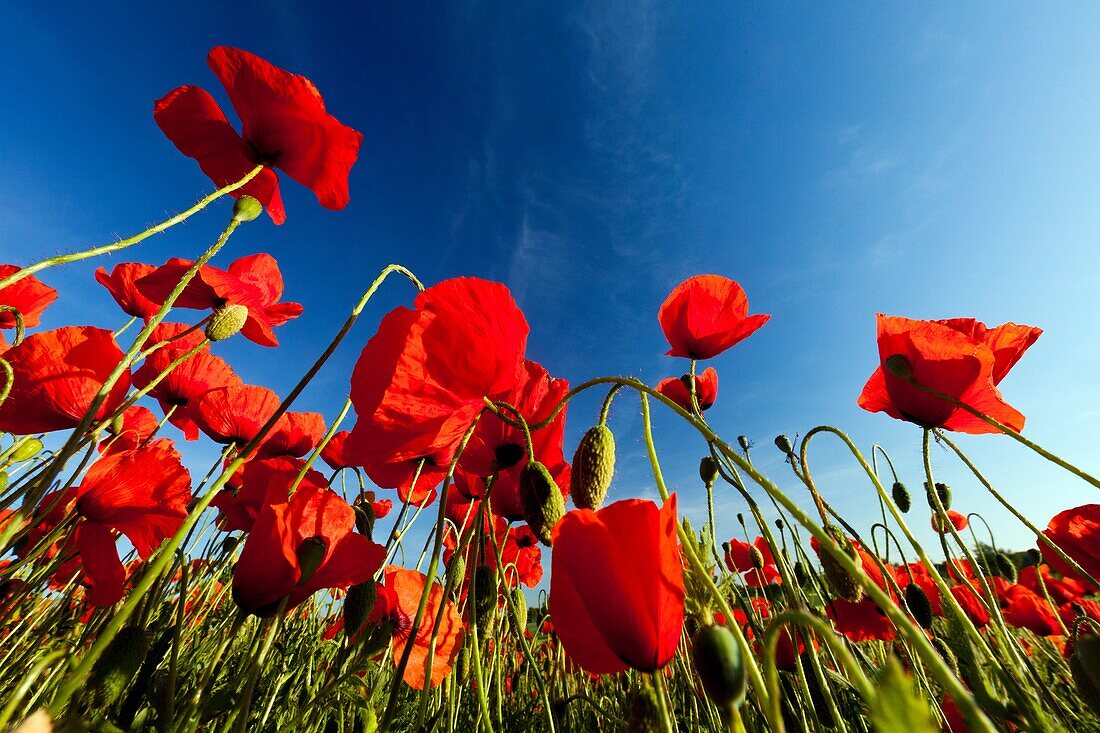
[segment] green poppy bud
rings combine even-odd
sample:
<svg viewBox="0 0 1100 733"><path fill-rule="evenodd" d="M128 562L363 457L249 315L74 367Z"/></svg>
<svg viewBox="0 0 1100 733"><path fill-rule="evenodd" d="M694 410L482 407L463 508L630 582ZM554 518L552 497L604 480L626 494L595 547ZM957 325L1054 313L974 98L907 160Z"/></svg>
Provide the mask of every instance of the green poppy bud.
<svg viewBox="0 0 1100 733"><path fill-rule="evenodd" d="M908 381L913 378L913 370L912 365L908 358L900 354L896 354L887 358L883 363L883 367L887 372L900 379Z"/></svg>
<svg viewBox="0 0 1100 733"><path fill-rule="evenodd" d="M464 556L456 552L451 558L448 565L445 586L446 593L453 599L457 598L458 592L465 578L466 570L466 562Z"/></svg>
<svg viewBox="0 0 1100 733"><path fill-rule="evenodd" d="M891 491L893 500L895 504L902 513L908 513L911 508L911 496L906 486L900 482L894 482Z"/></svg>
<svg viewBox="0 0 1100 733"><path fill-rule="evenodd" d="M350 587L345 597L342 611L343 615L345 632L349 636L358 633L373 609L377 595L377 587L373 579Z"/></svg>
<svg viewBox="0 0 1100 733"><path fill-rule="evenodd" d="M226 340L238 333L244 326L248 317L248 308L241 304L231 304L215 310L205 329L205 336L214 342Z"/></svg>
<svg viewBox="0 0 1100 733"><path fill-rule="evenodd" d="M604 424L599 424L589 429L579 443L573 458L571 481L571 492L574 503L578 508L596 510L602 505L613 476L615 464L615 442L613 432Z"/></svg>
<svg viewBox="0 0 1100 733"><path fill-rule="evenodd" d="M233 212L233 219L239 222L247 222L256 219L263 211L263 205L254 197L247 195L243 195L235 201Z"/></svg>
<svg viewBox="0 0 1100 733"><path fill-rule="evenodd" d="M517 633L522 634L527 627L528 617L528 607L526 598L521 589L518 587L512 590L512 599L515 611L515 623Z"/></svg>
<svg viewBox="0 0 1100 733"><path fill-rule="evenodd" d="M790 439L785 435L781 434L775 438L774 442L776 446L784 455L791 456L794 451Z"/></svg>
<svg viewBox="0 0 1100 733"><path fill-rule="evenodd" d="M297 547L296 554L300 571L300 578L297 585L303 585L308 582L324 560L327 549L324 540L319 537L311 537L302 541Z"/></svg>
<svg viewBox="0 0 1100 733"><path fill-rule="evenodd" d="M525 520L539 540L548 547L552 545L552 528L565 514L564 500L561 492L546 466L539 461L531 460L523 469L520 475L520 497Z"/></svg>
<svg viewBox="0 0 1100 733"><path fill-rule="evenodd" d="M904 590L905 602L914 618L922 628L928 629L931 628L933 620L933 613L931 604L929 598L921 587L915 583L911 582Z"/></svg>
<svg viewBox="0 0 1100 733"><path fill-rule="evenodd" d="M354 503L356 531L362 535L372 540L374 526L376 521L372 502L370 501L357 499Z"/></svg>
<svg viewBox="0 0 1100 733"><path fill-rule="evenodd" d="M33 458L44 449L43 443L37 438L27 436L21 439L11 454L11 461L17 463L29 460Z"/></svg>
<svg viewBox="0 0 1100 733"><path fill-rule="evenodd" d="M497 608L497 578L495 569L481 564L475 570L473 581L475 597L473 609L473 617L479 626L487 626L491 619L492 612Z"/></svg>
<svg viewBox="0 0 1100 733"><path fill-rule="evenodd" d="M700 629L693 638L693 663L708 698L724 713L738 707L744 699L747 686L747 676L740 649L735 637L725 626L711 625Z"/></svg>
<svg viewBox="0 0 1100 733"><path fill-rule="evenodd" d="M739 445L743 451L747 452L751 449L751 444L747 436L739 435L737 439Z"/></svg>
<svg viewBox="0 0 1100 733"><path fill-rule="evenodd" d="M711 456L706 456L701 459L699 466L699 475L706 487L713 487L719 476L719 463Z"/></svg>
<svg viewBox="0 0 1100 733"><path fill-rule="evenodd" d="M854 603L862 599L863 591L859 583L828 551L822 548L820 559L824 576L829 586L838 597ZM862 560L852 543L835 526L830 526L826 529L844 552L854 561L857 566L861 566Z"/></svg>
<svg viewBox="0 0 1100 733"><path fill-rule="evenodd" d="M935 491L945 511L951 508L952 496L951 488L947 484L937 482L935 485ZM938 510L936 502L936 496L933 496L932 492L927 482L925 482L924 487L929 507L934 511Z"/></svg>
<svg viewBox="0 0 1100 733"><path fill-rule="evenodd" d="M1018 580L1018 570L1014 561L1005 552L999 552L994 556L993 569L995 574L1012 584L1016 584Z"/></svg>

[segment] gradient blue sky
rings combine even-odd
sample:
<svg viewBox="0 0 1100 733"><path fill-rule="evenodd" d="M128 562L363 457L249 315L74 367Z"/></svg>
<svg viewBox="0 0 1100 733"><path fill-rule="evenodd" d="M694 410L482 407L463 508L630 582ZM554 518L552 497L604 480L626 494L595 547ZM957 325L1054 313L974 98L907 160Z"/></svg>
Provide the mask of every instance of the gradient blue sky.
<svg viewBox="0 0 1100 733"><path fill-rule="evenodd" d="M365 133L361 156L351 175L351 205L341 213L322 210L309 192L286 181L287 224L276 228L266 218L241 229L219 262L262 250L275 254L284 269L288 299L303 302L306 314L278 332L284 346L275 352L244 342L217 347L245 378L286 392L322 348L366 285L387 262L405 263L427 283L461 274L507 282L532 324L529 355L572 382L603 374L632 374L654 383L686 367L668 356L655 311L671 287L691 273L719 272L743 283L754 311L774 314L766 328L713 362L722 375L719 401L708 417L721 434L756 440L758 463L807 503L770 442L777 433L799 434L822 422L842 426L867 450L875 440L888 448L911 487L921 484L918 428L859 410L854 401L876 362L874 312L920 317L972 316L993 324L1009 320L1041 326L1047 331L1002 385L1006 398L1027 415L1029 436L1094 470L1100 422L1096 306L1100 186L1100 8L1093 4L959 6L955 4L806 5L549 3L536 7L401 3L383 7L191 2L172 11L156 5L0 5L0 138L0 260L23 264L128 234L185 207L211 188L209 181L164 138L151 119L152 101L181 83L203 85L230 109L204 58L214 44L238 45L315 81L334 115ZM120 255L49 271L42 278L63 292L44 326L86 322L115 328L124 320L91 275L100 264L198 255L225 223L227 204ZM1002 437L961 437L960 442L1001 488L1042 526L1060 509L1096 500L1096 491ZM352 336L298 405L334 416L346 394L351 366L382 314L412 296L397 280L383 289ZM878 512L869 486L835 442L822 439L811 460L823 494L864 531ZM695 474L702 443L662 415L656 427L667 472L687 513L700 520L704 502ZM612 414L621 452L612 498L653 494L635 403L622 398ZM955 486L956 509L985 513L1006 545L1023 548L1031 542L943 450L935 450L936 473ZM595 418L596 399L579 400L569 411L568 450ZM735 536L741 500L723 492L718 501L722 537ZM214 455L208 445L188 449L197 466ZM922 501L913 523L932 539Z"/></svg>

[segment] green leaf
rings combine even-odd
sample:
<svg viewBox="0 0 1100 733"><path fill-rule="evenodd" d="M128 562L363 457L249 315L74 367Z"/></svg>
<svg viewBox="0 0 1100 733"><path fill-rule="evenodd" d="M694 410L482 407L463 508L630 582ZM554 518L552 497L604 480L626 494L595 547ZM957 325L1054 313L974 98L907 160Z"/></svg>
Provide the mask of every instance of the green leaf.
<svg viewBox="0 0 1100 733"><path fill-rule="evenodd" d="M928 701L919 695L912 678L904 672L897 660L892 656L878 676L876 687L876 695L869 703L869 714L875 733L937 733L939 729L933 722L932 712Z"/></svg>

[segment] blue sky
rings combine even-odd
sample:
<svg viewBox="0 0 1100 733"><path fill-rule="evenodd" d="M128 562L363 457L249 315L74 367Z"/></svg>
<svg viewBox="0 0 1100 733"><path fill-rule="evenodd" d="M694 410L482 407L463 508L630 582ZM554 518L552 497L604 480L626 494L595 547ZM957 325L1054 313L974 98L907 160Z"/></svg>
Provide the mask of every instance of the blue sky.
<svg viewBox="0 0 1100 733"><path fill-rule="evenodd" d="M1096 247L1100 230L1100 48L1096 5L810 5L553 3L536 7L404 3L386 7L194 2L180 8L0 5L0 49L7 75L0 91L0 259L21 264L132 233L190 204L211 188L208 180L163 137L150 116L153 101L180 83L199 84L229 107L204 58L212 45L238 45L315 81L334 115L365 133L361 156L351 175L351 205L341 213L322 210L307 190L285 182L286 226L260 220L236 234L221 262L262 250L276 255L284 270L288 299L303 302L306 314L279 331L283 347L272 352L242 341L218 348L245 378L285 392L314 359L373 276L390 261L406 264L426 282L474 274L508 283L532 325L529 355L572 382L607 374L631 374L653 383L686 367L668 356L655 312L671 287L690 274L713 271L741 281L754 311L774 314L767 327L714 362L722 377L719 398L708 419L730 441L742 433L757 442L759 464L808 505L770 441L780 431L794 436L824 422L845 428L866 450L876 441L889 449L909 486L921 483L918 428L859 410L854 402L875 364L874 312L927 318L957 316L1039 325L1047 331L1002 385L1007 400L1028 416L1027 435L1088 468L1100 470L1093 443L1100 430ZM101 264L197 255L216 236L228 214L228 203L122 255L51 270L42 278L63 292L44 326L86 322L114 328L124 320L91 274ZM1003 437L962 437L958 440L1001 489L1042 526L1059 510L1097 499L1093 490ZM412 297L397 280L383 289L345 345L299 405L334 416L346 394L351 365L382 314ZM824 438L811 459L822 493L864 531L878 511L856 464ZM699 520L704 503L694 471L703 446L663 415L656 427L665 467L686 511ZM612 414L621 452L612 498L655 494L644 455L636 404L622 398ZM944 451L936 449L936 473L955 486L956 509L985 513L1005 546L1031 543ZM597 397L571 407L567 450L596 417ZM739 498L719 496L721 535L735 536ZM197 467L214 456L208 445L188 448ZM931 540L921 501L913 523Z"/></svg>

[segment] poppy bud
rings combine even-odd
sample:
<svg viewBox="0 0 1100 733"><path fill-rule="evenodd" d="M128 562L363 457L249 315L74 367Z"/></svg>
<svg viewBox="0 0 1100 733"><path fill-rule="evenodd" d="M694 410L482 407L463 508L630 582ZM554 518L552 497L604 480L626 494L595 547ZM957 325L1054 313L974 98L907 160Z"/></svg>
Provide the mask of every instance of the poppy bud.
<svg viewBox="0 0 1100 733"><path fill-rule="evenodd" d="M896 354L887 358L883 363L883 367L887 372L900 379L908 381L913 378L913 373L912 364L906 356L900 354Z"/></svg>
<svg viewBox="0 0 1100 733"><path fill-rule="evenodd" d="M793 454L793 447L788 437L781 434L775 438L774 442L777 448L785 455L789 456Z"/></svg>
<svg viewBox="0 0 1100 733"><path fill-rule="evenodd" d="M116 414L112 420L108 428L110 434L117 436L123 432L123 414Z"/></svg>
<svg viewBox="0 0 1100 733"><path fill-rule="evenodd" d="M596 510L600 508L610 485L614 471L615 461L615 443L613 433L605 424L601 423L589 429L579 443L573 458L571 481L570 486L574 504L579 508Z"/></svg>
<svg viewBox="0 0 1100 733"><path fill-rule="evenodd" d="M801 585L807 585L809 579L806 573L805 568L801 561L796 561L794 565L794 570L796 581Z"/></svg>
<svg viewBox="0 0 1100 733"><path fill-rule="evenodd" d="M1079 694L1095 713L1100 714L1100 637L1090 636L1077 638L1074 652L1069 661L1070 670Z"/></svg>
<svg viewBox="0 0 1100 733"><path fill-rule="evenodd" d="M1026 553L1028 561L1026 565L1039 565L1042 561L1042 554L1037 548L1029 548Z"/></svg>
<svg viewBox="0 0 1100 733"><path fill-rule="evenodd" d="M952 493L950 487L946 484L937 482L935 485L935 491L944 510L951 509ZM935 498L932 493L927 482L924 485L929 506L934 511L938 510Z"/></svg>
<svg viewBox="0 0 1100 733"><path fill-rule="evenodd" d="M552 528L565 514L564 500L561 492L546 466L539 461L531 460L522 470L520 477L520 496L525 520L542 543L549 547L552 543Z"/></svg>
<svg viewBox="0 0 1100 733"><path fill-rule="evenodd" d="M750 450L751 446L749 439L745 435L740 435L736 438L739 444L743 451L747 452Z"/></svg>
<svg viewBox="0 0 1100 733"><path fill-rule="evenodd" d="M933 645L943 660L951 670L956 677L960 677L960 671L958 659L948 644L941 637L934 637L932 641Z"/></svg>
<svg viewBox="0 0 1100 733"><path fill-rule="evenodd" d="M214 342L226 340L239 332L244 326L247 320L249 312L247 306L240 304L231 304L215 310L205 329L205 334L207 338Z"/></svg>
<svg viewBox="0 0 1100 733"><path fill-rule="evenodd" d="M33 437L25 437L19 441L11 455L11 461L17 463L29 460L34 457L43 450L43 444L41 440Z"/></svg>
<svg viewBox="0 0 1100 733"><path fill-rule="evenodd" d="M247 222L256 219L263 211L263 205L254 197L247 195L243 195L235 201L233 212L233 219L239 222Z"/></svg>
<svg viewBox="0 0 1100 733"><path fill-rule="evenodd" d="M1005 552L998 552L994 557L994 570L996 575L1008 581L1012 584L1016 584L1018 580L1018 570L1013 560Z"/></svg>
<svg viewBox="0 0 1100 733"><path fill-rule="evenodd" d="M706 456L701 459L699 466L699 475L704 484L709 488L713 486L719 477L719 466L717 461L711 456Z"/></svg>
<svg viewBox="0 0 1100 733"><path fill-rule="evenodd" d="M474 599L473 616L478 625L485 626L490 622L492 612L497 606L497 581L495 569L481 564L476 568L473 580L475 586L474 591L476 595Z"/></svg>
<svg viewBox="0 0 1100 733"><path fill-rule="evenodd" d="M911 508L911 496L906 486L900 482L894 482L891 491L893 500L898 509L903 513L908 513Z"/></svg>
<svg viewBox="0 0 1100 733"><path fill-rule="evenodd" d="M344 600L343 609L343 614L345 633L351 636L357 633L361 629L372 610L377 597L377 587L373 579L350 587Z"/></svg>
<svg viewBox="0 0 1100 733"><path fill-rule="evenodd" d="M456 598L458 589L461 587L465 577L466 569L466 562L463 555L455 553L449 560L445 588L446 592L452 599Z"/></svg>
<svg viewBox="0 0 1100 733"><path fill-rule="evenodd" d="M146 629L136 626L124 626L113 638L93 667L90 684L96 707L102 710L112 707L128 686L142 664L148 648L149 641Z"/></svg>
<svg viewBox="0 0 1100 733"><path fill-rule="evenodd" d="M642 686L636 690L630 701L630 707L626 721L626 730L636 733L663 733L664 729L663 719L652 689L648 686Z"/></svg>
<svg viewBox="0 0 1100 733"><path fill-rule="evenodd" d="M724 713L738 707L744 698L747 686L747 679L740 648L734 636L725 626L711 625L702 627L695 635L693 641L693 663L708 698Z"/></svg>
<svg viewBox="0 0 1100 733"><path fill-rule="evenodd" d="M240 541L240 537L230 535L223 538L221 543L222 553L224 555L229 555L235 550Z"/></svg>
<svg viewBox="0 0 1100 733"><path fill-rule="evenodd" d="M765 565L765 560L762 552L757 546L751 545L748 551L749 559L752 566L757 570L762 570Z"/></svg>
<svg viewBox="0 0 1100 733"><path fill-rule="evenodd" d="M914 618L919 624L923 628L927 629L931 628L933 620L933 613L930 601L923 589L915 583L911 583L904 589L905 602Z"/></svg>
<svg viewBox="0 0 1100 733"><path fill-rule="evenodd" d="M368 501L361 501L357 500L354 504L355 516L355 525L358 533L372 539L374 525L376 521L372 502Z"/></svg>
<svg viewBox="0 0 1100 733"><path fill-rule="evenodd" d="M840 598L854 603L862 599L863 591L857 580L826 550L819 552L823 573L828 584L836 595ZM836 527L830 526L825 528L840 547L855 563L860 568L862 564L861 557L851 542Z"/></svg>
<svg viewBox="0 0 1100 733"><path fill-rule="evenodd" d="M296 554L300 572L300 578L297 585L303 585L308 582L324 560L327 548L323 539L319 537L311 537L302 541L297 547Z"/></svg>
<svg viewBox="0 0 1100 733"><path fill-rule="evenodd" d="M515 610L515 618L516 632L521 634L526 630L528 619L528 607L526 598L521 589L518 587L512 590L513 599L513 603Z"/></svg>

